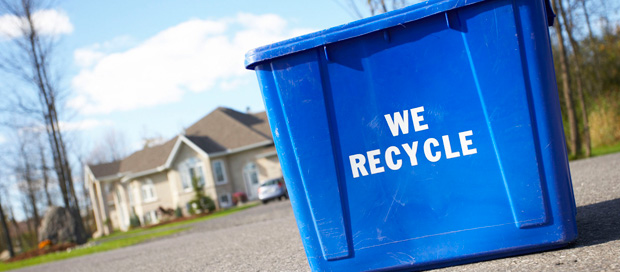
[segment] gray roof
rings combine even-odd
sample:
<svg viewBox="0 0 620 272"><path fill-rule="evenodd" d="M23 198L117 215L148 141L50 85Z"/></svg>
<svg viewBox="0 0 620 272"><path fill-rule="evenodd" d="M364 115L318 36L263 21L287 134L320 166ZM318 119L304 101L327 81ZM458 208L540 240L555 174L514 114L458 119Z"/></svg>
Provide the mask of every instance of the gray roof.
<svg viewBox="0 0 620 272"><path fill-rule="evenodd" d="M264 130L265 125L269 129L266 114L264 120L255 114L246 114L227 108L220 107L215 110L185 130L185 133L188 138L207 153L219 152L267 141L272 140L271 134L266 134Z"/></svg>
<svg viewBox="0 0 620 272"><path fill-rule="evenodd" d="M273 140L265 112L252 114L239 112L229 108L219 107L195 123L185 130L185 136L200 148L207 153L216 153ZM130 155L122 160L113 162L94 165L88 165L96 178L114 175L120 173L126 174L131 173L136 173L157 168L158 167L164 165L178 137L176 137L163 144L152 147L145 148Z"/></svg>
<svg viewBox="0 0 620 272"><path fill-rule="evenodd" d="M175 137L160 145L145 148L130 155L121 161L120 172L123 173L135 173L153 169L160 166L164 165L169 155L173 148L176 141L177 137Z"/></svg>
<svg viewBox="0 0 620 272"><path fill-rule="evenodd" d="M121 161L112 161L114 162L105 163L94 165L88 165L91 171L95 177L102 177L114 175L118 173L120 168Z"/></svg>

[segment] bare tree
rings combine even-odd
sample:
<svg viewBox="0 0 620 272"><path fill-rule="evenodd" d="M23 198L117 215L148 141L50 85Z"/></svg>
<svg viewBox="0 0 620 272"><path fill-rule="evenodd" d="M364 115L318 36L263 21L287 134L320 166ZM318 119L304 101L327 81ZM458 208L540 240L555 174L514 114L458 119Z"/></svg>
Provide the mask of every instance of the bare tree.
<svg viewBox="0 0 620 272"><path fill-rule="evenodd" d="M127 152L126 138L124 134L117 130L113 128L107 130L104 136L104 145L108 148L109 152L109 157L111 161L116 161L121 159L126 156Z"/></svg>
<svg viewBox="0 0 620 272"><path fill-rule="evenodd" d="M6 206L2 202L8 200L3 197L7 195L7 189L4 184L0 184L0 223L1 225L5 243L10 257L15 256L15 253L9 227L7 223L8 216L4 214ZM4 173L0 173L0 175L2 174Z"/></svg>
<svg viewBox="0 0 620 272"><path fill-rule="evenodd" d="M4 207L2 206L2 202L0 199L0 220L2 229L4 236L4 241L5 239L7 250L8 248L9 256L11 257L15 256L15 251L14 253L13 244L10 235L10 231L7 224L6 219L6 217L4 213Z"/></svg>
<svg viewBox="0 0 620 272"><path fill-rule="evenodd" d="M0 0L0 8L8 14L20 19L20 35L12 37L13 47L9 50L1 52L0 67L9 73L15 75L34 91L29 95L20 95L15 103L21 112L35 115L42 123L47 134L54 166L64 205L71 211L76 219L75 225L78 232L78 243L84 243L86 240L83 223L80 217L79 208L75 191L72 174L65 142L61 130L58 104L61 96L57 85L56 85L59 75L52 67L53 54L56 43L56 38L39 32L34 16L35 12L44 8L44 2L35 0Z"/></svg>
<svg viewBox="0 0 620 272"><path fill-rule="evenodd" d="M560 52L559 56L560 62L562 83L564 99L566 107L566 113L568 118L569 130L569 148L572 155L577 155L579 152L579 141L577 128L578 128L575 112L570 84L570 76L568 54L566 50L563 34L563 26L564 22L558 17L554 26L558 41L558 48ZM558 7L562 5L562 0L552 0L553 10L558 10Z"/></svg>
<svg viewBox="0 0 620 272"><path fill-rule="evenodd" d="M15 246L17 246L21 249L23 250L23 242L21 239L22 236L21 231L15 217L13 210L13 206L9 204L9 207L8 207L11 218L10 220L12 225L14 229L16 239L15 242Z"/></svg>
<svg viewBox="0 0 620 272"><path fill-rule="evenodd" d="M120 160L126 156L127 152L125 137L122 133L115 129L111 128L105 132L100 142L94 147L89 156L87 160L88 163L95 164L105 163Z"/></svg>
<svg viewBox="0 0 620 272"><path fill-rule="evenodd" d="M40 223L40 218L37 200L39 188L34 172L35 168L32 164L27 144L28 138L21 134L18 141L19 143L17 152L18 160L17 164L15 167L15 174L20 189L24 194L31 209L35 225L35 229Z"/></svg>
<svg viewBox="0 0 620 272"><path fill-rule="evenodd" d="M84 167L82 167L81 176L80 174L82 187L81 189L83 194L84 204L84 208L86 212L85 225L85 229L87 233L92 234L92 231L90 223L94 215L93 214L92 208L90 203L91 202L87 200L90 198L86 179L85 178ZM86 165L86 162L82 160L81 156L79 159L82 165Z"/></svg>
<svg viewBox="0 0 620 272"><path fill-rule="evenodd" d="M577 97L581 108L583 127L584 132L583 136L585 147L586 157L591 157L591 144L588 119L587 108L584 95L582 79L583 75L582 66L583 68L583 59L580 46L574 35L574 30L575 28L572 13L572 9L569 5L567 11L562 5L558 5L559 12L563 22L564 22L564 27L570 42L573 52L574 59L575 61L573 65L575 73L574 79L576 84L575 88L577 91Z"/></svg>
<svg viewBox="0 0 620 272"><path fill-rule="evenodd" d="M580 2L581 6L584 16L584 23L586 23L589 42L591 43L595 42L595 38L593 32L590 17L590 11L588 7L587 2L592 2L589 0L577 0ZM596 68L600 66L600 57L597 50L592 50L593 57L593 61L595 65L595 69L593 69L594 74L595 78L594 83L595 89L594 87L594 92L598 94L601 90L601 77L600 70Z"/></svg>
<svg viewBox="0 0 620 272"><path fill-rule="evenodd" d="M25 216L25 220L24 221L27 227L29 233L33 233L36 228L37 227L32 225L33 220L31 218L31 213L32 213L27 202L28 202L27 198L23 198L21 201L22 211ZM27 241L28 244L31 244L31 241Z"/></svg>
<svg viewBox="0 0 620 272"><path fill-rule="evenodd" d="M367 0L367 4L371 13L371 15L375 15L375 14L388 12L388 10L386 5L385 0Z"/></svg>
<svg viewBox="0 0 620 272"><path fill-rule="evenodd" d="M45 149L40 139L40 137L37 138L39 138L38 147L39 151L40 163L39 169L41 173L42 182L42 186L45 194L47 206L49 207L53 206L53 202L51 196L50 197L49 186L50 178L48 174L49 168L47 164L46 158Z"/></svg>
<svg viewBox="0 0 620 272"><path fill-rule="evenodd" d="M421 0L414 1L410 0L393 0L389 1L383 0L365 0L366 4L370 11L371 15L375 15L402 8L415 3L422 2ZM349 1L355 1L351 0Z"/></svg>
<svg viewBox="0 0 620 272"><path fill-rule="evenodd" d="M415 3L421 2L424 0L356 0L345 0L341 3L339 0L335 0L336 3L346 10L350 14L355 18L360 19L368 16L372 16L390 11L402 8ZM368 13L364 12L368 10Z"/></svg>

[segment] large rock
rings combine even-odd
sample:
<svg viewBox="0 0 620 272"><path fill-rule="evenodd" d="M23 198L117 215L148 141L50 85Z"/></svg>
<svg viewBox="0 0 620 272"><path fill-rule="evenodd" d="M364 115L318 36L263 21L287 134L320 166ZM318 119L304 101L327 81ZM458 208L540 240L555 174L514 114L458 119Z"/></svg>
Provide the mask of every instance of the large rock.
<svg viewBox="0 0 620 272"><path fill-rule="evenodd" d="M74 216L69 210L62 207L55 207L55 206L48 209L41 223L39 230L39 241L49 240L54 244L65 243L69 242L74 243L81 243L84 239L82 238L84 234L79 231L76 226L76 221Z"/></svg>

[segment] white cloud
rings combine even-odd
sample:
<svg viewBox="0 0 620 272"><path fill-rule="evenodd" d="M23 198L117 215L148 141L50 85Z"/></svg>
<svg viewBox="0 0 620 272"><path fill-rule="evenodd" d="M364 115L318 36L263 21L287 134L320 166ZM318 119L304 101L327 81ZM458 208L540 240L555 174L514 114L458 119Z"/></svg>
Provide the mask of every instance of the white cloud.
<svg viewBox="0 0 620 272"><path fill-rule="evenodd" d="M0 144L2 144L6 142L6 138L2 135L0 135Z"/></svg>
<svg viewBox="0 0 620 272"><path fill-rule="evenodd" d="M45 9L35 12L32 16L35 27L41 35L52 35L54 36L64 34L68 34L73 32L73 27L68 16L64 12L53 9ZM23 33L22 29L27 26L26 19L23 17L19 17L12 15L6 14L1 16L0 17L0 36L6 39L10 39L20 37Z"/></svg>
<svg viewBox="0 0 620 272"><path fill-rule="evenodd" d="M81 131L93 129L99 127L105 126L109 126L113 124L113 122L109 120L87 119L73 122L69 122L59 121L59 127L63 132L72 131ZM41 125L42 126L37 126L33 127L23 128L23 130L34 132L41 132L45 131L45 126Z"/></svg>
<svg viewBox="0 0 620 272"><path fill-rule="evenodd" d="M89 130L97 127L106 126L112 125L113 122L109 120L84 119L86 120L84 120L73 122L59 122L59 126L62 132L63 131L74 131Z"/></svg>
<svg viewBox="0 0 620 272"><path fill-rule="evenodd" d="M109 50L118 50L128 48L129 46L133 46L136 45L136 42L131 36L127 35L121 35L123 36L118 36L108 41L104 42L100 44L98 43L94 45L95 47L94 49L111 51Z"/></svg>
<svg viewBox="0 0 620 272"><path fill-rule="evenodd" d="M102 52L96 51L97 50L87 49L78 49L74 51L74 60L77 65L81 67L89 67L93 65L104 57L106 55Z"/></svg>
<svg viewBox="0 0 620 272"><path fill-rule="evenodd" d="M75 64L82 68L90 68L108 54L117 50L123 50L135 45L136 43L130 36L124 35L113 38L112 40L101 43L96 43L90 46L83 48L78 49L74 51L74 60Z"/></svg>
<svg viewBox="0 0 620 272"><path fill-rule="evenodd" d="M69 102L70 106L88 114L128 110L179 101L186 92L201 92L216 88L229 90L253 74L244 69L244 53L253 48L309 32L309 29L288 29L286 20L275 14L259 15L241 13L234 17L215 20L190 20L164 30L131 49L114 53L104 53L96 48L90 47L74 53L76 63L82 64L82 69L72 82L75 95Z"/></svg>

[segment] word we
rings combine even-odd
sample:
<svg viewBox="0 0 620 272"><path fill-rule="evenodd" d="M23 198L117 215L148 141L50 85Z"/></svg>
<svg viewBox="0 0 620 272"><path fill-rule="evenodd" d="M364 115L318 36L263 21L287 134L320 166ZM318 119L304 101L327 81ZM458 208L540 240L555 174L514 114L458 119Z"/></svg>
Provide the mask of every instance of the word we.
<svg viewBox="0 0 620 272"><path fill-rule="evenodd" d="M414 141L410 144L406 142L399 146L389 146L383 153L381 149L370 150L364 153L350 155L349 159L352 172L354 178L385 172L385 167L381 165L385 163L388 169L393 170L398 170L402 168L405 160L411 166L418 166L418 159L419 141ZM428 161L434 163L439 161L443 158L450 159L476 154L478 149L472 147L473 141L467 137L473 136L473 130L458 132L460 150L453 149L449 134L441 136L442 145L436 138L429 138L424 141L422 145L424 156ZM414 130L416 132L430 129L428 124L423 124L424 118L421 114L424 112L424 107L418 107L408 110L384 115L386 121L393 137L399 136L401 131L403 136L409 133L409 117L410 115Z"/></svg>

